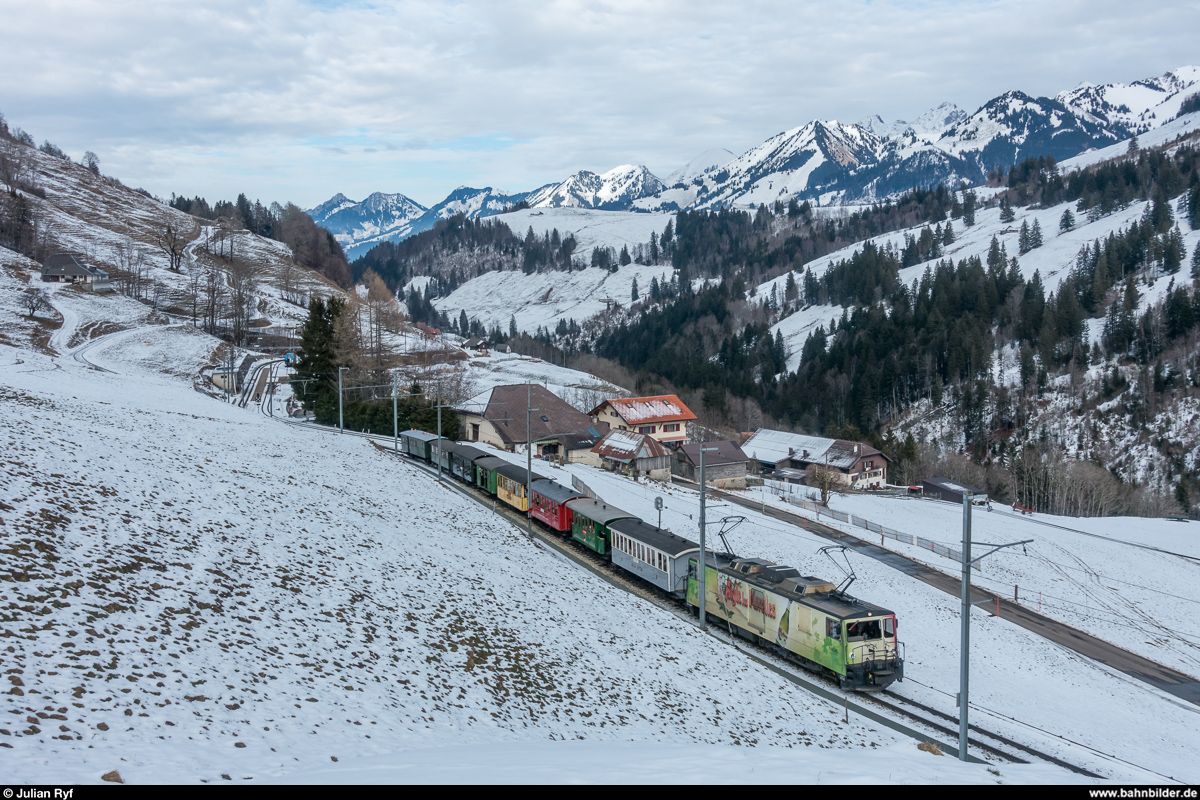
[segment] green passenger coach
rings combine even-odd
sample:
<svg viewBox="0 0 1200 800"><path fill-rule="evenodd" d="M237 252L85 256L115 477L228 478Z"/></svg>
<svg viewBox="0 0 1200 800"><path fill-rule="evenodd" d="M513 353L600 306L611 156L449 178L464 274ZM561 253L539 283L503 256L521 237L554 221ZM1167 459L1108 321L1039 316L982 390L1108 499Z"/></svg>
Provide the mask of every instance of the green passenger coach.
<svg viewBox="0 0 1200 800"><path fill-rule="evenodd" d="M572 515L571 530L572 538L599 554L608 556L611 550L612 532L609 527L610 523L620 519L637 519L634 515L607 504L600 500L586 497L568 501L566 504Z"/></svg>

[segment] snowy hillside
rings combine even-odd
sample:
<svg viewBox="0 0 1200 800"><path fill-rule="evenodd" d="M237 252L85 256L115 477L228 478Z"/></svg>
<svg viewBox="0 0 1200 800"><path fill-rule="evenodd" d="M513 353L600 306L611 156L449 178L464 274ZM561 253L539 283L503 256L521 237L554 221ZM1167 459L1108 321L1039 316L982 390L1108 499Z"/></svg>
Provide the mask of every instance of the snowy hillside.
<svg viewBox="0 0 1200 800"><path fill-rule="evenodd" d="M555 742L637 743L641 762L677 763L681 745L701 742L715 765L727 746L761 748L775 776L819 776L827 760L834 776L917 781L1042 782L1074 779L1056 768L1003 765L997 773L919 752L913 742L854 718L846 724L840 707L808 694L661 608L628 595L528 541L506 522L364 440L306 431L195 393L188 379L162 373L164 363L199 365L210 359L213 340L180 326L141 329L94 343L83 362L0 344L4 453L0 592L8 684L0 740L10 781L94 783L112 768L132 783L306 780L321 765L359 772L420 759L421 767L395 774L406 781L448 777L444 767L469 747L475 770L528 741L536 744L544 771L524 779L564 775L579 749ZM1160 724L1172 724L1174 714L1135 692ZM66 294L56 298L64 318L83 317ZM19 312L8 298L0 307L6 321ZM575 776L600 778L597 765Z"/></svg>
<svg viewBox="0 0 1200 800"><path fill-rule="evenodd" d="M1156 128L1177 115L1184 98L1200 90L1200 67L1186 66L1157 77L1136 81L1132 84L1112 83L1098 86L1087 84L1059 94L1055 98L1065 105L1093 116L1112 126L1120 126L1130 133L1139 133Z"/></svg>
<svg viewBox="0 0 1200 800"><path fill-rule="evenodd" d="M671 279L670 265L647 265L629 264L618 268L614 273L598 267L572 271L549 271L527 275L519 271L487 272L465 283L447 297L434 300L436 308L454 319L464 309L470 317L477 317L489 329L496 325L507 331L510 318L515 317L518 329L532 333L540 326L553 329L559 321L572 319L580 323L602 312L614 302L624 307L630 305L634 279L642 294L647 293L652 279ZM649 215L627 215L643 218Z"/></svg>
<svg viewBox="0 0 1200 800"><path fill-rule="evenodd" d="M1065 203L1045 209L1017 208L1015 221L1007 223L1001 222L999 208L983 209L977 213L975 225L968 228L954 219L956 239L939 258L948 258L956 262L974 256L984 260L994 236L1010 255L1019 254L1018 239L1022 222L1032 226L1035 219L1046 233L1044 246L1017 256L1022 275L1028 280L1037 271L1047 292L1055 290L1070 273L1080 248L1128 226L1142 217L1147 203L1135 202L1127 207L1091 222L1081 215L1074 229L1059 233L1059 222L1065 210L1075 211L1075 203ZM814 306L779 320L771 331L782 330L789 352L788 369L797 368L803 342L819 323L827 328L830 318L841 318L842 306ZM885 234L859 242L809 262L804 268L819 278L831 265L848 258L868 241L881 248L903 248L906 235L918 235L924 225ZM1142 306L1159 301L1173 277L1164 275L1143 292ZM773 290L781 297L789 276L785 274L757 286L756 297L766 300ZM900 270L899 277L909 285L935 264L934 260ZM1189 254L1200 242L1200 231L1183 230L1183 238ZM1172 198L1172 208L1179 199ZM1200 113L1188 117L1200 118Z"/></svg>

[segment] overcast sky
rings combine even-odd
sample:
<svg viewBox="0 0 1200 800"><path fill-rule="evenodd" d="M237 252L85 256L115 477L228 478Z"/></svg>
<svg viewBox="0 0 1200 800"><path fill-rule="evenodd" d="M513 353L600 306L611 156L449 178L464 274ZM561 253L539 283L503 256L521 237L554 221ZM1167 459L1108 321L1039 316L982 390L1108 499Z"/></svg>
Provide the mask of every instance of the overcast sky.
<svg viewBox="0 0 1200 800"><path fill-rule="evenodd" d="M214 0L152 3L0 0L0 108L9 122L79 158L88 148L100 155L102 171L165 197L171 193L295 202L309 208L340 191L357 201L374 191L401 192L428 207L462 184L524 191L584 169L602 172L622 163L643 163L661 177L710 147L742 152L772 135L815 118L854 122L876 112L888 121L911 118L947 99L970 111L1010 88L1044 96L1087 82L1129 82L1200 61L1200 2L1123 2L1069 0L756 2L554 0L466 2L329 2Z"/></svg>

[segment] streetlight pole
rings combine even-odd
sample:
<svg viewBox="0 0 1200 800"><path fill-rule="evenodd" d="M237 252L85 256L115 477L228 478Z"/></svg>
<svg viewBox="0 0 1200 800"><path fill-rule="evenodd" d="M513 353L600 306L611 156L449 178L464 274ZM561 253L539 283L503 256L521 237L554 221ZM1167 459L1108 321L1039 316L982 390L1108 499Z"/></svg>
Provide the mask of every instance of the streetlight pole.
<svg viewBox="0 0 1200 800"><path fill-rule="evenodd" d="M339 367L338 370L339 406L339 431L340 433L344 432L343 418L342 379L342 372L348 371L348 367Z"/></svg>
<svg viewBox="0 0 1200 800"><path fill-rule="evenodd" d="M700 504L699 517L700 539L699 545L700 551L700 566L698 578L699 626L703 630L706 626L706 563L707 559L706 536L706 494L705 471L705 452L719 450L715 447L705 448L701 442L700 453Z"/></svg>
<svg viewBox="0 0 1200 800"><path fill-rule="evenodd" d="M970 570L975 563L1003 548L1030 543L1033 539L997 545L988 543L979 543L993 549L972 560L971 553L972 540L971 521L972 499L987 499L987 494L972 494L968 491L963 494L963 512L962 571L960 667L960 690L958 699L959 713L959 759L965 763L968 759L969 659L970 601L971 579Z"/></svg>

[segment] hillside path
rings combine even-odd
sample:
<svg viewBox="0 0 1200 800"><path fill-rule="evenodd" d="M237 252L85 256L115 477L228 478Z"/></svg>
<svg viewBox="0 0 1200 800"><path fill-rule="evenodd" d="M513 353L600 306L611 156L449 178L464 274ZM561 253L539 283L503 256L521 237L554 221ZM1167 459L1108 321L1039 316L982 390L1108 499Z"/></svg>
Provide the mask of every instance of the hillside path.
<svg viewBox="0 0 1200 800"><path fill-rule="evenodd" d="M1200 705L1200 682L1188 675L1129 651L1058 621L1047 617L986 590L972 585L971 603L991 602L984 608L993 608L998 600L1001 617L1064 647L1193 704ZM903 555L880 547L850 534L783 510L751 501L723 491L709 488L709 492L730 502L804 529L881 562L956 598L961 596L961 579L941 572ZM672 482L699 488L698 484L672 476Z"/></svg>

